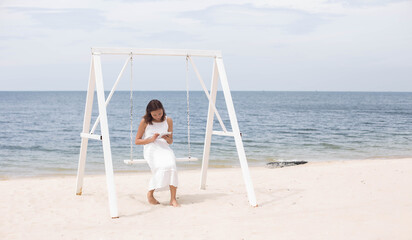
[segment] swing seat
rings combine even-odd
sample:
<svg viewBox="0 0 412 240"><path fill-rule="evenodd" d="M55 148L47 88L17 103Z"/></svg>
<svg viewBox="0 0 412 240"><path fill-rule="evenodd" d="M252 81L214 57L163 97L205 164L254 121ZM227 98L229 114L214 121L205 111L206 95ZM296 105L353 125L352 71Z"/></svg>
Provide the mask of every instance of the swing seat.
<svg viewBox="0 0 412 240"><path fill-rule="evenodd" d="M131 159L127 159L123 161L125 162L124 163L128 165L139 164L143 164L147 163L145 159L137 159L129 160ZM186 157L184 158L176 158L176 162L195 162L199 160L198 158L192 157Z"/></svg>

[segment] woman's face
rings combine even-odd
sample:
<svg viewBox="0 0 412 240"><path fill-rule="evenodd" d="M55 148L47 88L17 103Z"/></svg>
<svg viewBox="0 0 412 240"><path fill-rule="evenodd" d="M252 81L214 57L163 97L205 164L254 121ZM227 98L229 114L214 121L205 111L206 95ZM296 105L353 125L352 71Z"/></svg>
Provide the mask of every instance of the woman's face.
<svg viewBox="0 0 412 240"><path fill-rule="evenodd" d="M153 111L152 110L151 115L155 121L161 121L161 119L163 115L163 111L162 109L158 109L158 110Z"/></svg>

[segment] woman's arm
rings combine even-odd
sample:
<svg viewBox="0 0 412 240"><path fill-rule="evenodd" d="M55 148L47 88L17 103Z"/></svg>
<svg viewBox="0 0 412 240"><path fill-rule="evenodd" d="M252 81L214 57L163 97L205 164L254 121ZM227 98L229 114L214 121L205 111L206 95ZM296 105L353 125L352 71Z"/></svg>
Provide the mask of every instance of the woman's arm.
<svg viewBox="0 0 412 240"><path fill-rule="evenodd" d="M147 124L144 119L142 119L139 125L135 140L135 144L138 145L144 145L149 143L154 142L159 135L160 134L155 134L153 137L145 139L142 139L144 133L146 128Z"/></svg>
<svg viewBox="0 0 412 240"><path fill-rule="evenodd" d="M162 137L162 138L166 140L168 144L172 144L173 142L173 122L171 118L169 117L167 118L168 128L168 132L171 132L171 134L166 135Z"/></svg>

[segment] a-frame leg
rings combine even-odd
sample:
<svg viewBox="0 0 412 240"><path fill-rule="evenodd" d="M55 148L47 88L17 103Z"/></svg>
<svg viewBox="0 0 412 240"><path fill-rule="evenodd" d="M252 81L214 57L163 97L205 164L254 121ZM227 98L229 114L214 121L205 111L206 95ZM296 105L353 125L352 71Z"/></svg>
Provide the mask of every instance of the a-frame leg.
<svg viewBox="0 0 412 240"><path fill-rule="evenodd" d="M95 54L93 58L96 81L97 100L98 102L102 140L104 156L105 169L107 186L110 211L111 218L117 218L118 216L117 198L115 188L113 167L111 150L108 124L106 106L105 101L106 101L104 93L103 80L101 67L100 56Z"/></svg>
<svg viewBox="0 0 412 240"><path fill-rule="evenodd" d="M83 127L82 133L89 133L93 102L95 87L95 76L93 59L92 57L89 78L88 89L87 93L84 118ZM81 142L80 154L79 159L77 176L76 187L76 195L82 195L83 182L87 152L88 144L88 138L82 137Z"/></svg>
<svg viewBox="0 0 412 240"><path fill-rule="evenodd" d="M204 147L202 164L201 175L201 179L200 188L205 190L206 186L207 172L209 161L210 150L212 134L213 133L214 113L213 105L216 101L217 90L218 84L218 73L216 63L216 61L214 61L212 76L212 80L211 87L208 114L206 130Z"/></svg>
<svg viewBox="0 0 412 240"><path fill-rule="evenodd" d="M249 202L251 206L257 206L257 204L254 189L249 170L245 152L237 119L229 87L226 73L223 62L222 58L216 58L217 70L218 70L221 83L224 94L226 104L228 111L233 133L234 135L237 150L239 157L240 164L242 169L243 176L246 187Z"/></svg>

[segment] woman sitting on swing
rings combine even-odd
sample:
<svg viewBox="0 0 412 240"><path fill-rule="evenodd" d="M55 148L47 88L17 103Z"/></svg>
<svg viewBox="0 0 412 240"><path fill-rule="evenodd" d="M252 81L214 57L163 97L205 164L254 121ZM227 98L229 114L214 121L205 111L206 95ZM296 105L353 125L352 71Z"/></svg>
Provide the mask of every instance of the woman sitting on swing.
<svg viewBox="0 0 412 240"><path fill-rule="evenodd" d="M171 118L168 118L162 104L159 100L154 99L149 102L146 108L146 113L139 125L135 140L135 145L144 145L144 158L147 162L151 170L152 174L147 195L148 200L150 204L161 204L154 197L154 191L170 189L171 198L170 201L170 205L176 207L180 206L176 199L176 195L178 183L178 178L176 164L176 159L173 151L169 145L173 143L173 122ZM161 133L165 133L169 132L171 133L159 137Z"/></svg>

